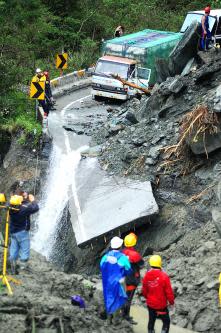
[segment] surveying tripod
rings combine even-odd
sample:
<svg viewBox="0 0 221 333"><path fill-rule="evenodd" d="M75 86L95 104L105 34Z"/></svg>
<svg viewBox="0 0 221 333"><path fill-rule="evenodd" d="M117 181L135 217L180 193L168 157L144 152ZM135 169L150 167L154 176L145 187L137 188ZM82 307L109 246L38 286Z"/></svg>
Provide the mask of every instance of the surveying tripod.
<svg viewBox="0 0 221 333"><path fill-rule="evenodd" d="M9 237L9 214L10 210L18 211L20 210L6 205L0 205L0 209L6 209L6 218L5 231L4 246L3 244L4 249L3 260L3 264L2 275L0 275L0 279L1 279L4 286L5 284L8 290L8 294L11 295L13 294L9 281L10 281L18 285L22 284L21 283L20 281L15 279L12 277L7 275L7 260Z"/></svg>

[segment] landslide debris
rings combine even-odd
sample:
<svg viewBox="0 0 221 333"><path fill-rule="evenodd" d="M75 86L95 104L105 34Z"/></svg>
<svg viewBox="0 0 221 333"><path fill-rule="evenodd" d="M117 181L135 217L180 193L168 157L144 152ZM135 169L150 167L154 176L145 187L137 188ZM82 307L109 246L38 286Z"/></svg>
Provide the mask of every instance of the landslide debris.
<svg viewBox="0 0 221 333"><path fill-rule="evenodd" d="M1 295L0 316L0 332L27 333L54 333L63 332L67 333L71 332L88 333L123 332L128 333L133 332L132 328L127 321L123 321L115 325L110 325L107 320L101 319L103 299L101 288L96 287L98 282L96 278L88 280L77 274L66 274L61 272L55 271L49 263L39 254L33 252L31 258L29 271L23 271L14 277L21 280L22 284L19 286L10 285L14 288L14 295L9 297L4 288L0 290ZM85 300L86 308L82 309L71 304L70 296L79 294Z"/></svg>
<svg viewBox="0 0 221 333"><path fill-rule="evenodd" d="M108 121L94 132L94 141L102 147L99 159L101 166L109 173L131 178L151 181L155 197L160 208L160 212L158 216L150 221L146 221L142 228L135 230L139 236L139 250L146 256L155 252L161 252L175 288L177 309L173 319L174 324L192 329L198 332L217 333L221 331L219 318L220 312L218 305L218 277L221 265L220 256L221 215L220 210L221 142L221 125L220 121L221 103L221 53L219 49L204 53L198 53L197 62L192 62L192 66L186 74L170 78L160 84L155 86L150 97L143 97L139 100L135 99L120 106L114 106L108 110Z"/></svg>

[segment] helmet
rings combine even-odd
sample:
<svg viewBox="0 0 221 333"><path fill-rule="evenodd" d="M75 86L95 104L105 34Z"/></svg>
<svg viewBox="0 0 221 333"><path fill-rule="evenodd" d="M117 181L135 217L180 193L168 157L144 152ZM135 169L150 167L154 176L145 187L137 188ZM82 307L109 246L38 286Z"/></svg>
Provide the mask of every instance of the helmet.
<svg viewBox="0 0 221 333"><path fill-rule="evenodd" d="M42 70L39 68L37 68L35 72L36 72L36 74L42 73Z"/></svg>
<svg viewBox="0 0 221 333"><path fill-rule="evenodd" d="M13 195L10 199L10 205L14 206L18 206L21 205L22 201L23 201L23 197L18 195Z"/></svg>
<svg viewBox="0 0 221 333"><path fill-rule="evenodd" d="M79 306L81 308L85 308L85 303L83 299L78 295L74 295L72 296L71 297L71 301L72 305L77 306Z"/></svg>
<svg viewBox="0 0 221 333"><path fill-rule="evenodd" d="M137 241L137 236L133 233L131 233L127 235L124 239L124 245L127 247L132 247L136 245Z"/></svg>
<svg viewBox="0 0 221 333"><path fill-rule="evenodd" d="M6 201L6 199L4 193L0 193L0 203L5 203Z"/></svg>
<svg viewBox="0 0 221 333"><path fill-rule="evenodd" d="M122 246L123 242L123 241L124 240L119 237L116 236L112 238L111 241L111 248L114 249L118 249Z"/></svg>
<svg viewBox="0 0 221 333"><path fill-rule="evenodd" d="M207 8L206 6L204 10L206 14L207 12L209 15L210 11L210 7L208 5Z"/></svg>
<svg viewBox="0 0 221 333"><path fill-rule="evenodd" d="M150 266L152 267L156 267L161 268L162 266L162 260L160 256L158 255L154 255L150 257L149 262Z"/></svg>

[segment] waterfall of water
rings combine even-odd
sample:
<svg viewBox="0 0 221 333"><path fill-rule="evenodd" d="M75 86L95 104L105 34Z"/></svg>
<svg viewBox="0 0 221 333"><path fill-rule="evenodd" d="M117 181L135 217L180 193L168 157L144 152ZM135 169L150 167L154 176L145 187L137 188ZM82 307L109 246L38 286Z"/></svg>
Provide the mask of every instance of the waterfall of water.
<svg viewBox="0 0 221 333"><path fill-rule="evenodd" d="M75 151L69 151L65 154L56 146L54 145L50 159L48 176L43 190L43 194L40 203L40 209L36 224L37 229L32 238L32 248L38 252L49 258L55 239L55 231L59 222L62 217L63 211L68 201L70 192L69 188L72 183L75 176L75 171L80 160L81 156L79 150Z"/></svg>

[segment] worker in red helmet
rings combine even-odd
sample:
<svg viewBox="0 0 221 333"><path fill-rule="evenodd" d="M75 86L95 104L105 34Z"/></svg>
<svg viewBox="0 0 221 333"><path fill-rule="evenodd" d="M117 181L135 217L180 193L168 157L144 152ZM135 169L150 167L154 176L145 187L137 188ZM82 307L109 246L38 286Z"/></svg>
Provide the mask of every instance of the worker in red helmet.
<svg viewBox="0 0 221 333"><path fill-rule="evenodd" d="M54 106L54 100L52 95L50 79L49 73L48 71L44 71L44 76L46 77L45 86L45 91L46 101L48 105L48 109L51 110L56 110L56 108Z"/></svg>
<svg viewBox="0 0 221 333"><path fill-rule="evenodd" d="M204 10L205 14L202 16L201 23L201 31L200 46L201 50L203 50L204 51L209 49L209 44L211 40L211 33L209 29L209 16L211 8L210 5L207 5Z"/></svg>
<svg viewBox="0 0 221 333"><path fill-rule="evenodd" d="M140 269L143 267L144 263L142 256L136 251L134 247L136 246L137 242L137 236L133 233L129 233L124 239L124 244L125 248L121 252L126 255L128 258L131 265L132 270L131 274L127 276L125 281L126 283L126 291L128 298L123 308L123 312L124 318L130 322L132 324L137 324L130 315L130 309L132 300L135 293L136 289L140 282Z"/></svg>

